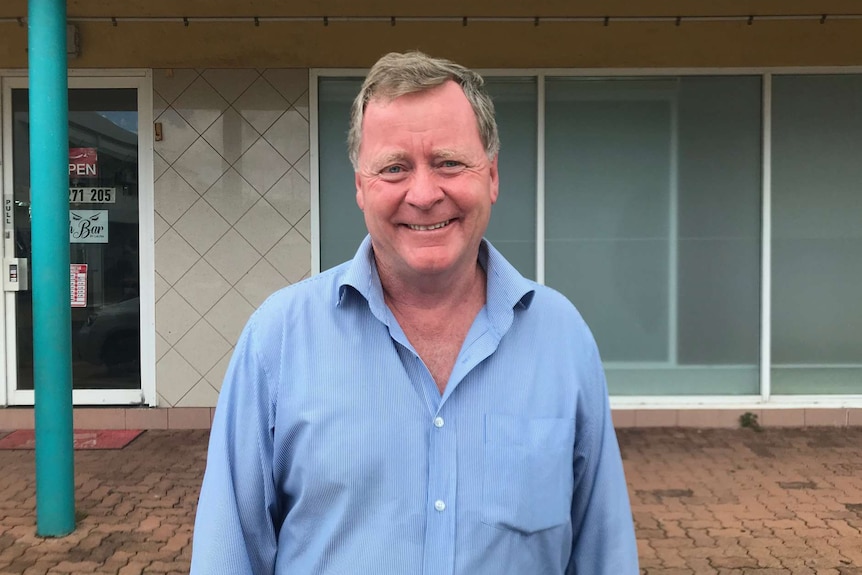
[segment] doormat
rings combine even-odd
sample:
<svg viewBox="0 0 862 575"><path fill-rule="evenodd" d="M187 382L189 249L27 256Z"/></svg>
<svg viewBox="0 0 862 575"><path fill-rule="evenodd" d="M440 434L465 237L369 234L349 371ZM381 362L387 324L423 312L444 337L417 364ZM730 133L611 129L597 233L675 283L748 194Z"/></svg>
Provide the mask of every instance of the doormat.
<svg viewBox="0 0 862 575"><path fill-rule="evenodd" d="M73 430L73 445L75 450L106 449L122 449L143 433L143 430ZM18 430L10 433L0 440L0 450L31 450L35 448L35 430Z"/></svg>

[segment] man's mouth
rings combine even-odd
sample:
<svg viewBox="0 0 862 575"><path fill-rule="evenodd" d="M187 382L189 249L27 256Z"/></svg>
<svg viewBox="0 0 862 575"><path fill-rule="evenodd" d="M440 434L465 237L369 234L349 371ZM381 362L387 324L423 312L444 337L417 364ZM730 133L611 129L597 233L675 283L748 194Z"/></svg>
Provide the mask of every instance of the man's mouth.
<svg viewBox="0 0 862 575"><path fill-rule="evenodd" d="M434 224L428 225L420 225L406 224L410 229L416 231L429 231L439 229L444 227L448 225L452 221L451 219L445 221Z"/></svg>

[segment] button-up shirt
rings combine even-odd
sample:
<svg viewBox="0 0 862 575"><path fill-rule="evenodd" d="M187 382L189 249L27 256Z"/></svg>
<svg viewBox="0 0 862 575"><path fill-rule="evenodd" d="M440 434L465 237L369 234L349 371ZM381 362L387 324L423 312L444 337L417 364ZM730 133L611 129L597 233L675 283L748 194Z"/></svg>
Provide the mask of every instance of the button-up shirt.
<svg viewBox="0 0 862 575"><path fill-rule="evenodd" d="M486 303L471 325L443 394L384 301L368 237L352 261L275 293L253 314L238 343L224 381L214 419L194 532L192 574L378 575L637 574L636 543L620 453L611 421L605 380L595 342L574 306L561 294L523 278L489 243L483 242L479 257L487 277Z"/></svg>

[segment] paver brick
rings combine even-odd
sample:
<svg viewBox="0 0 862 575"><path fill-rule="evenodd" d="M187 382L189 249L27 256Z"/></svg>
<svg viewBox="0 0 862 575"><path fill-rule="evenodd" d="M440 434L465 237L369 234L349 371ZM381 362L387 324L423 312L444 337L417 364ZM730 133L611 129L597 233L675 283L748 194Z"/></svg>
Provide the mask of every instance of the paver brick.
<svg viewBox="0 0 862 575"><path fill-rule="evenodd" d="M623 451L643 575L805 575L862 575L862 428L768 429L759 434L748 430L622 429L617 433ZM77 510L85 514L72 536L46 540L35 534L35 495L33 453L24 451L0 451L4 480L0 490L0 575L83 573L130 575L188 573L194 515L206 458L207 432L150 430L122 451L76 451Z"/></svg>

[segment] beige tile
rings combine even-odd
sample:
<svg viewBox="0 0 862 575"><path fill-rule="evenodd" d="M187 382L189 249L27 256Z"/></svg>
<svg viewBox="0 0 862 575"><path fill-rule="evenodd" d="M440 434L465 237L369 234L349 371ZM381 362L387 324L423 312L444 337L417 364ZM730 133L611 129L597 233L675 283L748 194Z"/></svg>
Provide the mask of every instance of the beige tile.
<svg viewBox="0 0 862 575"><path fill-rule="evenodd" d="M847 410L843 408L833 408L831 409L805 409L805 424L807 427L840 426L847 426Z"/></svg>
<svg viewBox="0 0 862 575"><path fill-rule="evenodd" d="M211 408L207 407L189 407L187 408L172 408L168 410L168 425L169 429L209 429L211 424Z"/></svg>
<svg viewBox="0 0 862 575"><path fill-rule="evenodd" d="M763 409L760 419L761 425L765 427L801 427L805 426L805 409Z"/></svg>
<svg viewBox="0 0 862 575"><path fill-rule="evenodd" d="M167 419L168 410L163 408L129 408L125 410L126 429L167 429L168 425L168 417Z"/></svg>
<svg viewBox="0 0 862 575"><path fill-rule="evenodd" d="M671 410L659 409L653 410L644 409L635 411L635 427L673 427L677 426L678 413L677 410Z"/></svg>
<svg viewBox="0 0 862 575"><path fill-rule="evenodd" d="M631 409L616 409L611 412L613 423L615 428L627 428L635 426L635 410Z"/></svg>
<svg viewBox="0 0 862 575"><path fill-rule="evenodd" d="M30 429L35 429L34 411L32 408L21 408L11 407L0 409L0 429L5 430Z"/></svg>
<svg viewBox="0 0 862 575"><path fill-rule="evenodd" d="M75 429L126 429L124 408L77 408L73 410L73 425Z"/></svg>
<svg viewBox="0 0 862 575"><path fill-rule="evenodd" d="M171 406L176 405L202 377L176 350L171 349L157 362L156 371L157 391Z"/></svg>
<svg viewBox="0 0 862 575"><path fill-rule="evenodd" d="M760 410L746 410L742 411L735 409L683 409L678 412L678 426L683 427L706 428L736 428L740 427L740 416L744 413L749 411L760 418Z"/></svg>

